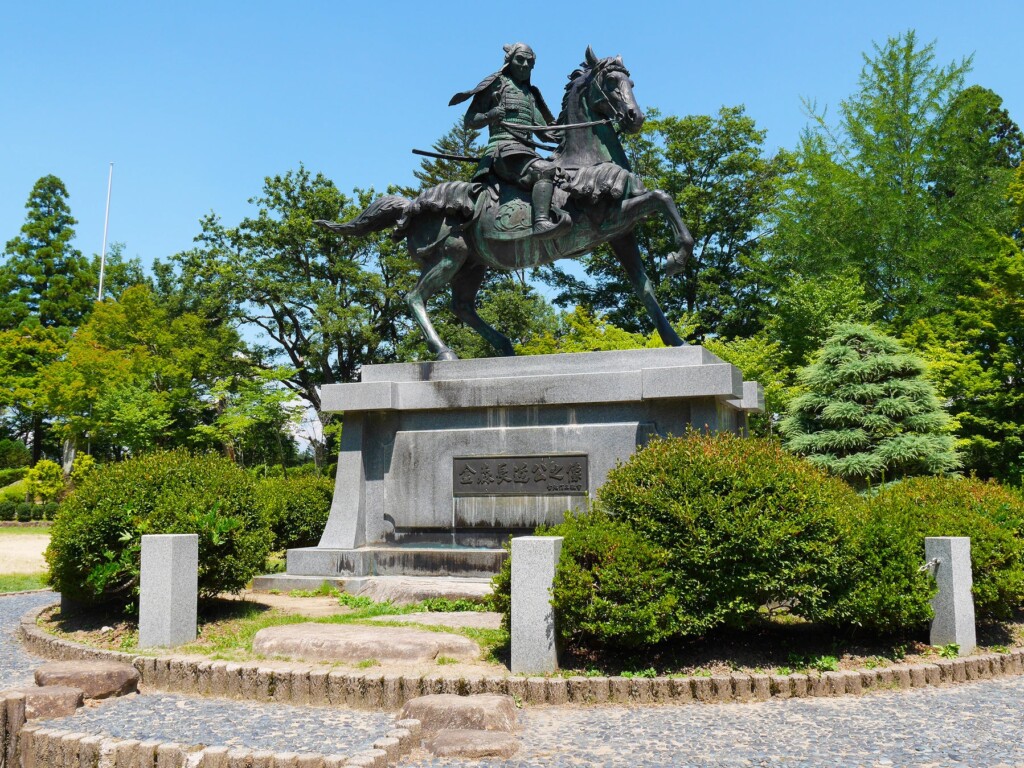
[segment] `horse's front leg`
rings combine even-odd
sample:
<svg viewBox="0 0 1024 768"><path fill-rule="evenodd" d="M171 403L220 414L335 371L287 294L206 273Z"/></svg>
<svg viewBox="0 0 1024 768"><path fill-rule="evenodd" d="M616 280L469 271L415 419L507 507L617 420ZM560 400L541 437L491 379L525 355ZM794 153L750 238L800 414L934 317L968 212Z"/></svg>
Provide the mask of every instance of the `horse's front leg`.
<svg viewBox="0 0 1024 768"><path fill-rule="evenodd" d="M430 297L445 287L464 264L468 255L468 249L462 238L449 238L439 247L434 260L425 264L420 278L416 285L406 296L407 303L423 333L429 347L438 360L458 360L457 355L440 339L427 312L426 304Z"/></svg>
<svg viewBox="0 0 1024 768"><path fill-rule="evenodd" d="M659 212L663 215L671 228L678 250L669 255L666 260L666 274L671 275L681 274L693 252L694 240L682 219L671 195L661 190L649 190L643 194L622 202L624 215L634 215L639 219Z"/></svg>
<svg viewBox="0 0 1024 768"><path fill-rule="evenodd" d="M635 292L641 299L665 346L685 346L684 342L670 325L657 300L653 285L644 268L637 242L633 233L608 241L616 256L625 269Z"/></svg>

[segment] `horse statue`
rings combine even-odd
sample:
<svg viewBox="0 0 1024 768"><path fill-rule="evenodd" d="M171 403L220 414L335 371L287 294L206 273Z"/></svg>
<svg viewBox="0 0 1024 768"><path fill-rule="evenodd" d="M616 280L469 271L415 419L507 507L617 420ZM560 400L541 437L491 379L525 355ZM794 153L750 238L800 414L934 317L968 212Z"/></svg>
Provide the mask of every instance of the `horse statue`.
<svg viewBox="0 0 1024 768"><path fill-rule="evenodd" d="M532 235L530 195L519 187L488 178L485 183L445 182L424 191L414 201L394 194L378 198L355 218L345 223L317 220L317 224L344 236L360 236L394 226L393 239L406 239L409 253L422 272L417 284L405 298L437 360L454 360L458 357L439 337L427 313L426 302L451 283L453 313L482 336L502 355L515 355L510 340L478 316L475 299L489 269L516 271L586 254L602 243L608 242L666 346L684 346L658 304L653 285L645 271L633 229L640 220L660 213L670 226L678 249L666 258L666 273L672 275L682 272L694 243L670 195L660 190L647 190L632 169L615 129L630 133L639 133L645 118L633 95L633 82L620 57L598 58L588 46L584 63L570 75L559 116L554 126L535 126L545 133L561 136L550 158L561 174L554 201L560 215L571 218L571 229L559 236L541 240Z"/></svg>

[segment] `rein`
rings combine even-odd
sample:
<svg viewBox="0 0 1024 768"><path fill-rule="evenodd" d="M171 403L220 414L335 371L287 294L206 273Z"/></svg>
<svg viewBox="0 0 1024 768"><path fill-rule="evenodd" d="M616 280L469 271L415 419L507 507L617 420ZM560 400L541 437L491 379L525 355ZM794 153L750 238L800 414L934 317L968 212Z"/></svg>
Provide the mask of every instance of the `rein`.
<svg viewBox="0 0 1024 768"><path fill-rule="evenodd" d="M616 121L612 118L605 118L605 119L587 122L564 125L553 125L552 126L511 124L503 121L499 124L509 130L521 129L533 132L558 132L556 131L579 129L610 124Z"/></svg>

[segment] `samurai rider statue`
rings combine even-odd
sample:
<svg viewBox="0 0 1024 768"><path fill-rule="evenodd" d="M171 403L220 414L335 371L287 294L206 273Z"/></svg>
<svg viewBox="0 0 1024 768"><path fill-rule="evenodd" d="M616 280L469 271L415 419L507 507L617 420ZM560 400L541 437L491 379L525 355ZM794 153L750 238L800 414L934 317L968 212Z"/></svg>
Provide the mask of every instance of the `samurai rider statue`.
<svg viewBox="0 0 1024 768"><path fill-rule="evenodd" d="M465 126L474 130L488 125L489 140L474 176L474 181L484 181L492 173L499 179L531 191L533 234L538 239L554 238L567 233L572 225L571 218L552 209L556 165L540 157L528 137L529 131L516 131L514 126L554 125L555 121L540 92L530 81L536 55L530 47L522 42L504 46L506 63L501 70L487 77L473 89L455 94L449 102L450 107L472 99L464 119ZM554 137L541 131L536 134L543 141L555 141Z"/></svg>

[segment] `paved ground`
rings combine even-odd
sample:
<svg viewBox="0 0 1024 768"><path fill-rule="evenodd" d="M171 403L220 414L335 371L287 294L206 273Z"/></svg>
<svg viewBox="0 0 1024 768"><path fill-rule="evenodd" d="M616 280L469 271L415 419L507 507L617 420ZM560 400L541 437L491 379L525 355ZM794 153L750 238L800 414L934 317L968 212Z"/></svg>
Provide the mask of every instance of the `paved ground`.
<svg viewBox="0 0 1024 768"><path fill-rule="evenodd" d="M632 708L610 706L597 708L552 707L528 709L521 714L523 751L512 761L472 763L481 768L524 766L607 766L731 768L738 766L785 766L789 768L848 766L907 766L991 768L1024 765L1024 676L960 686L874 694L853 698L772 701L758 704ZM226 744L273 750L354 752L384 734L392 721L391 715L304 707L272 706L162 694L134 697L84 710L71 719L75 730L100 731L127 738L159 737L186 743ZM9 633L23 612L54 599L50 594L0 598L0 688L27 682L37 661L20 650ZM420 753L402 762L403 768L423 768L461 763L435 760Z"/></svg>

